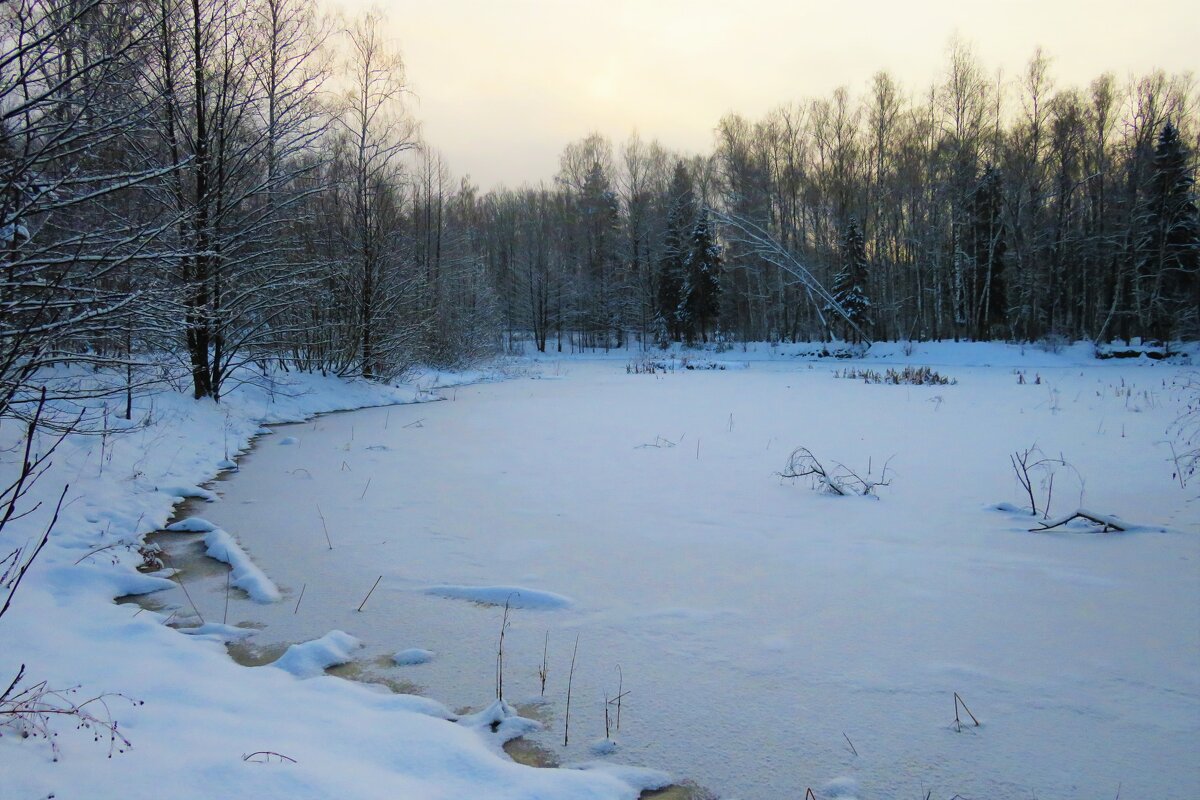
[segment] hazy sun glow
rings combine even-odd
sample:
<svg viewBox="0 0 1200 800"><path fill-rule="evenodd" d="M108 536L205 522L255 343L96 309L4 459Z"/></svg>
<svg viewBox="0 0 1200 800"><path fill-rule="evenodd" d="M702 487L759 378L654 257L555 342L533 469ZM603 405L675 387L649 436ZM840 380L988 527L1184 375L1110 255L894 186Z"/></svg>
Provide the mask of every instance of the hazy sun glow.
<svg viewBox="0 0 1200 800"><path fill-rule="evenodd" d="M408 66L408 79L418 99L413 108L428 141L445 155L455 174L468 174L484 188L547 180L556 172L558 153L566 143L596 130L621 143L633 130L683 152L709 149L716 120L732 110L755 118L778 104L825 95L842 84L858 94L877 70L888 69L911 92L921 92L943 75L948 40L956 33L972 44L986 69L1014 78L1040 44L1053 59L1052 73L1059 85L1083 85L1106 70L1121 78L1155 68L1179 72L1196 68L1200 16L1192 0L1162 0L1147 7L1113 0L999 0L985 4L964 0L862 0L847 3L776 0L388 0L322 0L329 9L352 14L375 5L383 10Z"/></svg>

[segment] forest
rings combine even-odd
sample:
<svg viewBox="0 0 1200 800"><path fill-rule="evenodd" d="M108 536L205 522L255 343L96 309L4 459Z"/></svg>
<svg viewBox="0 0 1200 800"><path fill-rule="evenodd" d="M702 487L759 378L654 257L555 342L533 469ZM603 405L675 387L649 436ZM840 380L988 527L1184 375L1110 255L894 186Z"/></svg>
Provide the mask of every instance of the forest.
<svg viewBox="0 0 1200 800"><path fill-rule="evenodd" d="M194 397L219 399L245 364L387 380L416 363L451 365L530 343L539 350L840 340L1185 340L1200 336L1200 230L1194 180L1200 137L1197 84L1191 74L1100 75L1085 87L1058 84L1051 55L1037 50L1017 74L983 65L967 41L949 42L942 72L927 86L903 87L887 71L826 97L787 101L757 120L731 113L714 122L711 152L683 154L634 134L619 144L594 134L564 145L557 176L484 192L452 169L419 129L402 60L378 12L350 21L327 18L299 0L14 0L0 8L0 416L27 399L35 374L81 363L120 378L124 391L165 377L186 384Z"/></svg>

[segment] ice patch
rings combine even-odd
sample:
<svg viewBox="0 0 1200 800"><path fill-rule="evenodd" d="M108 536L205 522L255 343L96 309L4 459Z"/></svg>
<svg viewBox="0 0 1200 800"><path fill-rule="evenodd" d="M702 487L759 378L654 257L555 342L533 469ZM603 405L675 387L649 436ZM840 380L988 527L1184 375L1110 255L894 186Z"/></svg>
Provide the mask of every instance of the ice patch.
<svg viewBox="0 0 1200 800"><path fill-rule="evenodd" d="M200 517L188 517L188 518L178 521L167 526L166 530L173 532L198 533L207 533L216 530L216 525Z"/></svg>
<svg viewBox="0 0 1200 800"><path fill-rule="evenodd" d="M335 630L318 639L290 646L284 654L271 665L301 678L315 677L322 674L326 668L349 662L352 658L351 653L362 646L359 640L340 630Z"/></svg>
<svg viewBox="0 0 1200 800"><path fill-rule="evenodd" d="M418 648L409 648L398 652L393 655L393 660L395 664L403 666L410 665L415 665L427 663L433 658L434 654L432 651Z"/></svg>
<svg viewBox="0 0 1200 800"><path fill-rule="evenodd" d="M232 569L230 581L232 585L245 590L250 597L260 603L276 602L281 599L281 593L275 585L252 561L227 532L214 528L205 535L206 552L208 556L230 565Z"/></svg>
<svg viewBox="0 0 1200 800"><path fill-rule="evenodd" d="M425 589L423 593L454 599L460 599L487 605L503 606L507 602L511 608L518 609L551 610L571 607L575 604L572 599L555 593L514 586L482 586L476 587L456 585L437 585Z"/></svg>

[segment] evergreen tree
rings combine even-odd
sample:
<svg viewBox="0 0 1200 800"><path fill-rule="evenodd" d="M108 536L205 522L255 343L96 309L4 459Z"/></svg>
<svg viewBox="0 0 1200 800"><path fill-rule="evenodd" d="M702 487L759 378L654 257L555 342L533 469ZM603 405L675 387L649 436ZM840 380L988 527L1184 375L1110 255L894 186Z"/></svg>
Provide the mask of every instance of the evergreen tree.
<svg viewBox="0 0 1200 800"><path fill-rule="evenodd" d="M686 281L689 256L689 235L696 217L694 193L691 178L683 162L677 162L669 189L667 214L663 253L659 263L657 282L656 315L669 340L678 341L686 331L682 321L687 313Z"/></svg>
<svg viewBox="0 0 1200 800"><path fill-rule="evenodd" d="M851 217L841 240L841 268L835 279L834 299L848 319L848 336L854 343L859 343L870 324L869 317L871 303L867 293L868 269L864 239L855 218ZM832 305L827 305L827 312L838 312Z"/></svg>
<svg viewBox="0 0 1200 800"><path fill-rule="evenodd" d="M684 293L682 300L683 312L681 322L685 327L685 333L690 341L698 334L704 342L708 342L708 331L720 312L721 291L720 274L722 259L721 247L714 239L707 211L702 209L691 232L687 254Z"/></svg>
<svg viewBox="0 0 1200 800"><path fill-rule="evenodd" d="M1197 328L1200 305L1200 222L1193 193L1195 181L1189 153L1175 125L1168 121L1160 133L1154 155L1153 171L1144 208L1140 279L1148 286L1150 329L1156 338L1166 340L1183 328Z"/></svg>
<svg viewBox="0 0 1200 800"><path fill-rule="evenodd" d="M584 329L592 339L589 345L601 344L605 349L612 340L620 347L624 330L624 322L620 305L620 260L617 249L620 220L620 202L599 162L593 162L583 183L577 209L580 216L584 296L581 300Z"/></svg>

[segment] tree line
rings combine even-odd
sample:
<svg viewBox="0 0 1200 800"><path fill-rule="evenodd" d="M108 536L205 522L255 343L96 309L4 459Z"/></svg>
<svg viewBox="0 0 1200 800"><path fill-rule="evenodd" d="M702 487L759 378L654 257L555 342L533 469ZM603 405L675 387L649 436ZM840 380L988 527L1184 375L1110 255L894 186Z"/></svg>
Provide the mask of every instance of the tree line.
<svg viewBox="0 0 1200 800"><path fill-rule="evenodd" d="M595 134L565 147L553 187L494 192L488 199L495 210L486 257L508 331L570 330L573 345L618 344L630 330L643 342L687 341L714 336L723 341L873 339L1180 339L1200 336L1200 232L1194 182L1200 133L1194 77L1156 72L1121 82L1107 73L1083 88L1055 86L1049 57L1038 50L1017 77L990 76L965 42L954 41L942 76L921 93L906 92L886 71L877 73L859 97L839 88L829 97L780 106L756 121L731 113L717 122L711 153L682 157L635 136L618 148ZM715 283L702 314L677 301L679 232L710 217L716 217ZM601 292L583 264L610 262ZM603 243L579 225L603 219L607 232Z"/></svg>
<svg viewBox="0 0 1200 800"><path fill-rule="evenodd" d="M47 374L90 366L131 395L138 384L175 375L198 397L217 399L252 366L391 378L418 361L448 365L530 341L540 350L737 341L884 338L1190 337L1200 333L1200 274L1194 176L1199 141L1193 78L1155 73L1122 83L1103 75L1084 89L1054 86L1049 59L1037 52L1017 80L992 79L964 43L953 44L944 75L923 93L909 94L884 72L858 98L841 88L833 96L779 107L757 122L732 114L718 121L711 153L683 155L634 136L617 147L595 134L565 146L554 181L483 193L467 179L455 179L407 110L404 65L377 13L345 24L322 17L302 0L13 0L0 6L0 415L19 409Z"/></svg>

